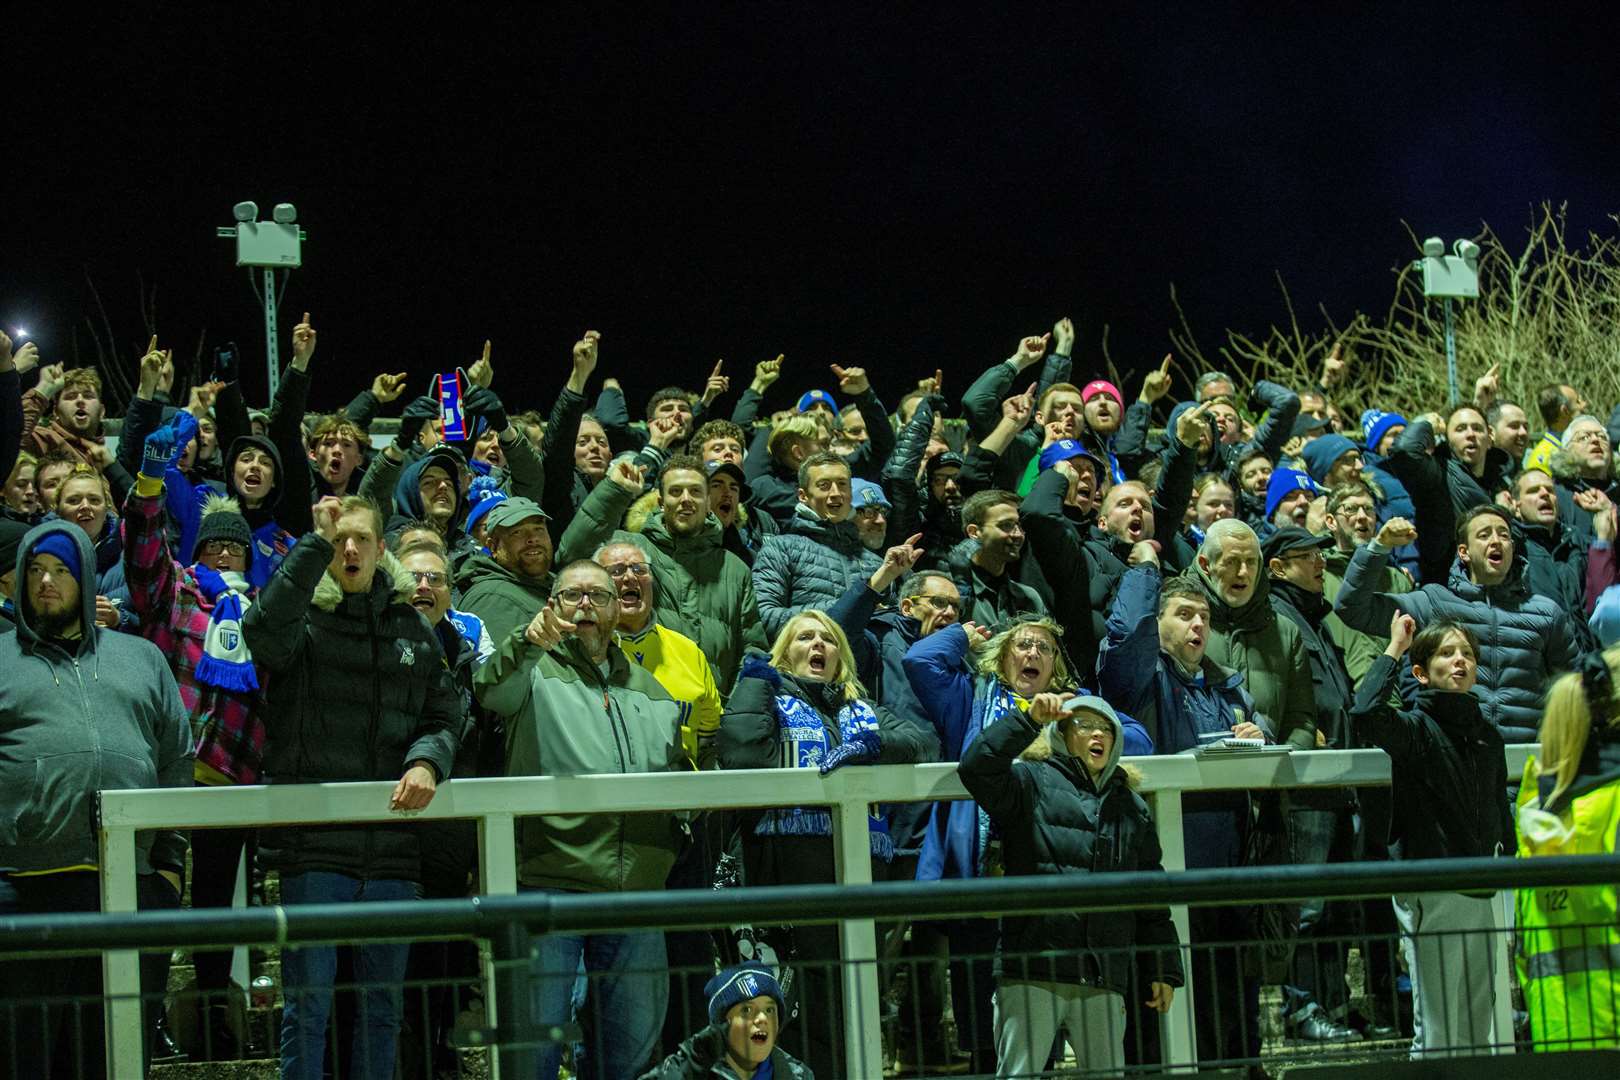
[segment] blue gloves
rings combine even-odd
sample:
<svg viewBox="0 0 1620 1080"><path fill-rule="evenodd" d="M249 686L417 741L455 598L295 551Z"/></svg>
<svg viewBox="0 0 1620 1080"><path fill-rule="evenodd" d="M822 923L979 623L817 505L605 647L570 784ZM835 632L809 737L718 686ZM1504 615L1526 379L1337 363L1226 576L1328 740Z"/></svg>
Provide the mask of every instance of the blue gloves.
<svg viewBox="0 0 1620 1080"><path fill-rule="evenodd" d="M144 441L140 474L149 478L161 480L171 465L176 465L198 432L198 422L189 412L182 410L175 413L168 422L151 432Z"/></svg>
<svg viewBox="0 0 1620 1080"><path fill-rule="evenodd" d="M819 767L819 773L824 776L846 764L869 764L877 759L881 750L881 738L879 733L874 731L864 731L848 739L828 753Z"/></svg>

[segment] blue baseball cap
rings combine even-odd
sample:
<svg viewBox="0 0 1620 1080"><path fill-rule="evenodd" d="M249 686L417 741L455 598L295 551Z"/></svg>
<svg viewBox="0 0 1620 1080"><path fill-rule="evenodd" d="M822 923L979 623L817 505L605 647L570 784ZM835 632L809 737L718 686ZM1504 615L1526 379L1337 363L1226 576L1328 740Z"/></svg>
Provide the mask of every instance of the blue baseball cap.
<svg viewBox="0 0 1620 1080"><path fill-rule="evenodd" d="M1083 456L1093 462L1094 467L1100 467L1101 463L1094 454L1079 441L1072 439L1062 439L1054 442L1042 450L1039 459L1039 470L1043 471L1050 468L1060 461Z"/></svg>
<svg viewBox="0 0 1620 1080"><path fill-rule="evenodd" d="M812 389L801 396L797 404L797 412L801 414L807 412L816 405L825 405L835 416L839 416L839 409L832 397L827 391L819 389Z"/></svg>

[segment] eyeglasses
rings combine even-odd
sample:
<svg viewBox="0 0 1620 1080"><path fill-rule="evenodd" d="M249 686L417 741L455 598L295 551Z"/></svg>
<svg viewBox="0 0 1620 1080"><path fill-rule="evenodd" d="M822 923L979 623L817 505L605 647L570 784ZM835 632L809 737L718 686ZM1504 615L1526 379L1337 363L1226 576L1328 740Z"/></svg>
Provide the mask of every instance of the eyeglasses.
<svg viewBox="0 0 1620 1080"><path fill-rule="evenodd" d="M1055 647L1048 641L1031 637L1023 637L1013 641L1012 648L1016 651L1028 652L1033 651L1044 658L1054 657L1056 653Z"/></svg>
<svg viewBox="0 0 1620 1080"><path fill-rule="evenodd" d="M960 611L961 601L945 597L925 594L917 594L908 598L914 602L925 601L936 611L956 610Z"/></svg>
<svg viewBox="0 0 1620 1080"><path fill-rule="evenodd" d="M860 507L855 511L857 518L873 519L878 518L885 517L887 513L886 509L880 506Z"/></svg>
<svg viewBox="0 0 1620 1080"><path fill-rule="evenodd" d="M1589 442L1596 442L1606 444L1610 441L1607 434L1602 428L1588 428L1568 438L1568 442L1572 444L1581 444Z"/></svg>
<svg viewBox="0 0 1620 1080"><path fill-rule="evenodd" d="M1282 561L1306 560L1312 562L1325 562L1325 556L1320 548L1312 548L1307 550L1291 552L1280 557Z"/></svg>
<svg viewBox="0 0 1620 1080"><path fill-rule="evenodd" d="M210 540L203 544L203 553L208 556L217 556L222 554L239 557L246 555L248 549L246 545L238 542Z"/></svg>
<svg viewBox="0 0 1620 1080"><path fill-rule="evenodd" d="M446 583L447 577L443 572L435 571L409 571L417 583L425 583L432 587L438 587Z"/></svg>
<svg viewBox="0 0 1620 1080"><path fill-rule="evenodd" d="M616 599L616 593L610 590L601 588L565 588L559 590L554 594L554 598L559 599L565 604L576 606L588 599L593 607L604 608Z"/></svg>
<svg viewBox="0 0 1620 1080"><path fill-rule="evenodd" d="M606 565L602 568L615 580L619 579L628 574L639 576L646 576L650 574L649 564L642 562Z"/></svg>

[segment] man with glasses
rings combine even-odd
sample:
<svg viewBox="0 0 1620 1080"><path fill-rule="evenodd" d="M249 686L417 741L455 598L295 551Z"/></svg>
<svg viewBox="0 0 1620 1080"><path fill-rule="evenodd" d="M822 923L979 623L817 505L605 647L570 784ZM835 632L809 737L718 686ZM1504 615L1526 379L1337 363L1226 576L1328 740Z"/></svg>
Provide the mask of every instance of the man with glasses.
<svg viewBox="0 0 1620 1080"><path fill-rule="evenodd" d="M1576 531L1583 544L1589 544L1594 538L1593 514L1607 512L1610 502L1620 502L1620 484L1615 483L1611 443L1606 427L1595 415L1582 414L1572 420L1564 433L1562 450L1553 460L1554 466L1548 470L1559 472L1559 506L1561 518Z"/></svg>
<svg viewBox="0 0 1620 1080"><path fill-rule="evenodd" d="M1328 496L1324 523L1334 543L1323 550L1324 564L1323 595L1330 605L1335 601L1351 558L1357 549L1373 539L1379 528L1379 511L1375 494L1366 482L1356 479L1334 488ZM1387 639L1352 629L1336 614L1330 614L1322 621L1326 631L1340 650L1352 687L1356 688L1387 645ZM1413 578L1408 572L1393 564L1393 555L1380 586L1383 591L1395 594L1409 592L1413 587Z"/></svg>
<svg viewBox="0 0 1620 1080"><path fill-rule="evenodd" d="M475 676L479 702L507 720L509 776L550 776L677 771L689 768L680 742L681 706L653 676L613 645L620 618L619 591L609 570L585 559L568 564L557 576L548 603L523 629L499 643L498 652ZM624 933L548 935L537 946L536 1020L543 1025L567 1025L571 992L582 961L589 985L583 1062L576 1058L575 1076L638 1076L650 1061L664 1021L668 995L667 956L662 931ZM526 889L586 893L663 889L675 859L678 833L675 816L662 812L631 814L557 814L518 822L519 883ZM541 1080L557 1077L561 1046L555 1043L541 1048Z"/></svg>
<svg viewBox="0 0 1620 1080"><path fill-rule="evenodd" d="M651 600L661 624L694 640L713 664L717 684L729 693L746 647L767 648L748 564L727 549L721 524L710 511L710 475L698 458L679 454L667 461L658 478L658 506L635 531L618 528L644 489L644 470L629 460L618 460L610 467L606 479L588 495L558 543L558 559L564 562L593 557L604 544L623 541L639 548L657 586Z"/></svg>

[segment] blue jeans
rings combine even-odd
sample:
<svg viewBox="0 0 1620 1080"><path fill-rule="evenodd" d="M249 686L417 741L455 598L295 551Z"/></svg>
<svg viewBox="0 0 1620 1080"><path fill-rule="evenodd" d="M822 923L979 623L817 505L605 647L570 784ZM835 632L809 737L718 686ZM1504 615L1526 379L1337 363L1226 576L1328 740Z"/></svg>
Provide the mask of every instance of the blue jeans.
<svg viewBox="0 0 1620 1080"><path fill-rule="evenodd" d="M335 945L288 948L282 954L284 1008L281 1031L281 1076L286 1080L321 1080L336 966ZM409 950L408 942L354 946L354 976L360 998L352 1052L353 1077L393 1080L395 1063L403 1000L403 983ZM418 897L417 883L395 879L365 881L345 874L317 871L283 876L281 883L281 902L288 905L326 903L413 900Z"/></svg>
<svg viewBox="0 0 1620 1080"><path fill-rule="evenodd" d="M541 1026L569 1024L572 993L582 960L588 980L587 1064L576 1060L576 1076L615 1078L639 1076L647 1068L661 1032L668 1001L668 970L663 931L645 931L632 933L580 935L557 934L545 936L536 941L534 959L534 1018ZM542 1046L538 1054L540 1080L557 1080L561 1056L561 1043Z"/></svg>

